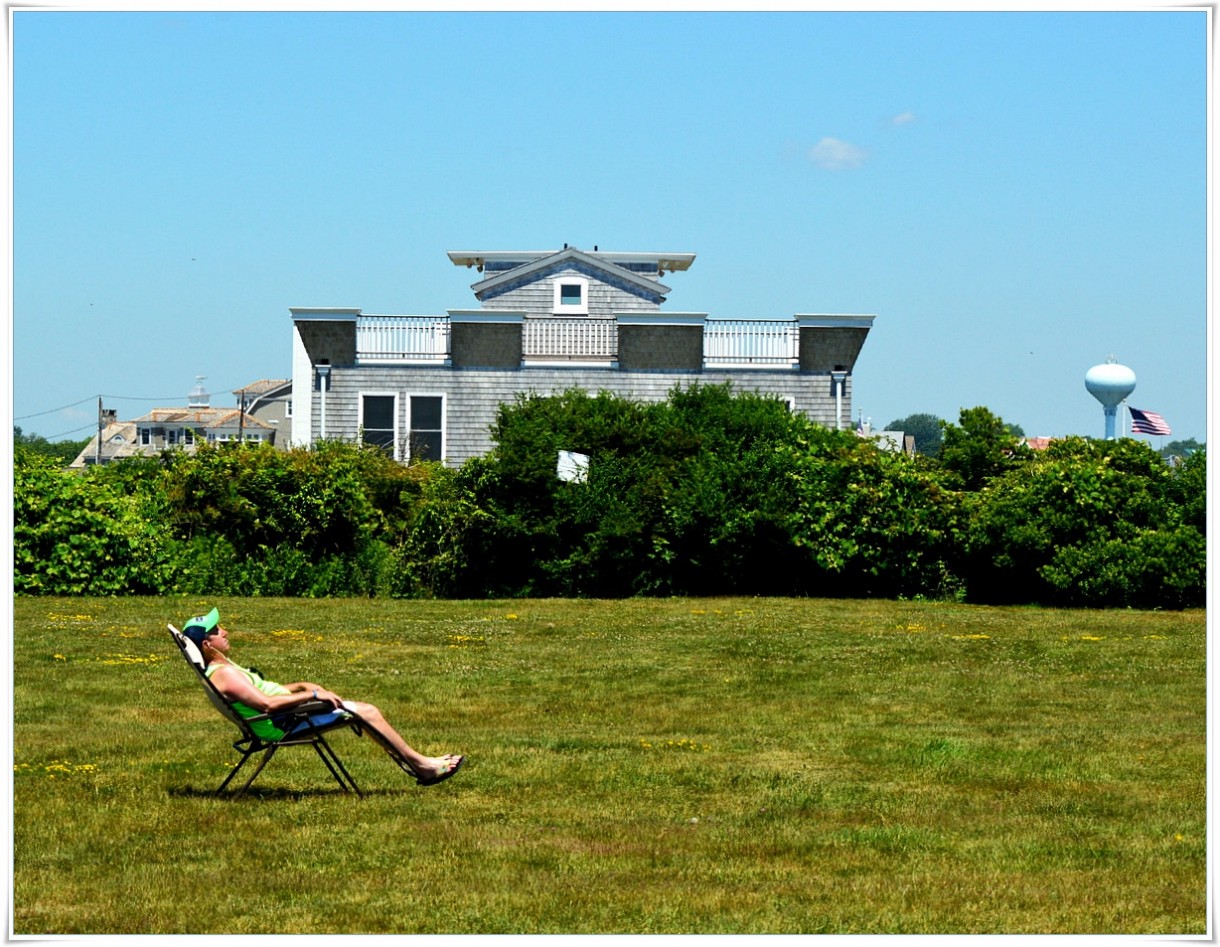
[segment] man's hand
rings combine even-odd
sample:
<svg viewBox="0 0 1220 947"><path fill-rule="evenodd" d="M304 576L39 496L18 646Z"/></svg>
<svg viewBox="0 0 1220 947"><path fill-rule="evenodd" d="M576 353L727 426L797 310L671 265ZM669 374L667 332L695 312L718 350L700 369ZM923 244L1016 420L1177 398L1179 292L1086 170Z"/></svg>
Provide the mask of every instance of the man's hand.
<svg viewBox="0 0 1220 947"><path fill-rule="evenodd" d="M332 708L337 710L342 708L342 698L332 691L322 688L315 688L311 695L311 699L315 699L329 704Z"/></svg>

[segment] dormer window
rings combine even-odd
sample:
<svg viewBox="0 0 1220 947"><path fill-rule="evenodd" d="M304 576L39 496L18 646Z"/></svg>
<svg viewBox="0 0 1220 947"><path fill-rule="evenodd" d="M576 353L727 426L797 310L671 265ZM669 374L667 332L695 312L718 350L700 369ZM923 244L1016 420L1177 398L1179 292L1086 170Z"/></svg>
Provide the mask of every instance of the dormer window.
<svg viewBox="0 0 1220 947"><path fill-rule="evenodd" d="M582 277L568 276L561 276L554 279L554 314L559 315L588 315L588 280Z"/></svg>

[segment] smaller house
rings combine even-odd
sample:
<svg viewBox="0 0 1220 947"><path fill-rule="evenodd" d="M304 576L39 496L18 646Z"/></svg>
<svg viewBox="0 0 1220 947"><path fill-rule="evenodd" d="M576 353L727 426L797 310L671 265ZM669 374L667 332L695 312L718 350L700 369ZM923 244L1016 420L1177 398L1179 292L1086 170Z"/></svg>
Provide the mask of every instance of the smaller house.
<svg viewBox="0 0 1220 947"><path fill-rule="evenodd" d="M138 456L155 456L164 450L178 448L191 452L201 443L219 444L232 441L265 442L286 448L290 442L290 424L283 437L277 437L279 425L292 415L286 403L290 401L291 382L279 380L266 380L238 389L239 407L211 408L207 394L200 384L191 392L188 407L158 408L135 420L119 421L112 410L105 413L100 437L94 436L69 467L76 468ZM240 406L243 392L246 408L243 412Z"/></svg>
<svg viewBox="0 0 1220 947"><path fill-rule="evenodd" d="M283 379L263 379L249 384L232 392L239 407L243 407L246 414L274 428L276 432L275 443L285 449L291 444L292 424L292 381Z"/></svg>
<svg viewBox="0 0 1220 947"><path fill-rule="evenodd" d="M217 443L232 441L263 442L275 443L275 429L270 425L236 408L189 407L156 409L135 421L137 442L141 448L149 448L151 452L178 446L191 448L202 442Z"/></svg>
<svg viewBox="0 0 1220 947"><path fill-rule="evenodd" d="M70 465L71 468L80 468L97 463L103 464L139 455L143 452L138 449L135 423L131 421L120 421L109 419L104 424L100 439L96 434Z"/></svg>

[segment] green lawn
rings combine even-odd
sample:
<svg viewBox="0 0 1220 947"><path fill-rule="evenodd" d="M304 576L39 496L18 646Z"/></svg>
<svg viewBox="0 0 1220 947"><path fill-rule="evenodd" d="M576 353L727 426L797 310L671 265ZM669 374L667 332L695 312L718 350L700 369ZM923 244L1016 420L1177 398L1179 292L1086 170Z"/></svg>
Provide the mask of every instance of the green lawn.
<svg viewBox="0 0 1220 947"><path fill-rule="evenodd" d="M1204 612L1057 611L897 602L762 599L470 602L19 598L14 605L14 932L19 933L513 933L517 932L1058 933L1202 934L1206 932L1206 626ZM164 629L214 603L233 634L234 657L279 680L311 679L378 706L420 750L468 754L462 773L438 787L417 788L371 742L340 732L333 742L369 797L345 797L310 750L284 750L240 801L210 797L234 760L235 731L212 709Z"/></svg>

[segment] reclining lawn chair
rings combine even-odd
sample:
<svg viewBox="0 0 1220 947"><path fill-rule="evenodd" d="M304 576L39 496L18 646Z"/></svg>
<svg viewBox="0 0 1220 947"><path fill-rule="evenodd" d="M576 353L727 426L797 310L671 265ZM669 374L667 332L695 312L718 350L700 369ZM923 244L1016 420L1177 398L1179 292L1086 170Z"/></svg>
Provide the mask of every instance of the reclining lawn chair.
<svg viewBox="0 0 1220 947"><path fill-rule="evenodd" d="M362 734L361 717L347 710L336 711L325 701L311 701L289 711L276 714L277 728L285 732L279 739L268 740L253 732L250 723L271 718L269 713L247 718L237 712L205 674L203 658L197 646L170 623L168 630L185 659L195 672L214 707L241 731L242 737L232 745L243 755L215 793L220 796L251 755L262 752L263 756L252 774L234 796L240 796L246 791L279 748L290 746L312 746L344 791L354 790L362 799L363 794L323 734L344 727L350 728L358 735Z"/></svg>

